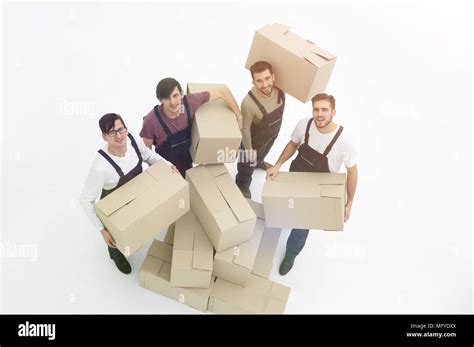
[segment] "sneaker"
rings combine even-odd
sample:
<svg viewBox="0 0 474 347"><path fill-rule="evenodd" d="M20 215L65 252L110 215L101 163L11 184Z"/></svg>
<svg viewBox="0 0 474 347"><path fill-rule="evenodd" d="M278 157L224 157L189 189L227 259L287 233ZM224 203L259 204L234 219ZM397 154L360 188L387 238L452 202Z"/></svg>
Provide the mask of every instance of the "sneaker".
<svg viewBox="0 0 474 347"><path fill-rule="evenodd" d="M294 264L295 258L292 258L285 256L285 258L283 259L281 264L279 270L280 275L284 276L285 275L290 271Z"/></svg>
<svg viewBox="0 0 474 347"><path fill-rule="evenodd" d="M269 164L268 162L262 161L258 166L257 164L257 168L261 169L265 171L269 168L273 166L274 165Z"/></svg>
<svg viewBox="0 0 474 347"><path fill-rule="evenodd" d="M249 188L241 187L239 187L240 190L245 198L250 199L251 199L251 192Z"/></svg>
<svg viewBox="0 0 474 347"><path fill-rule="evenodd" d="M130 264L122 253L117 249L109 249L110 258L114 261L116 265L119 270L120 271L125 274L130 274L132 269L131 268Z"/></svg>

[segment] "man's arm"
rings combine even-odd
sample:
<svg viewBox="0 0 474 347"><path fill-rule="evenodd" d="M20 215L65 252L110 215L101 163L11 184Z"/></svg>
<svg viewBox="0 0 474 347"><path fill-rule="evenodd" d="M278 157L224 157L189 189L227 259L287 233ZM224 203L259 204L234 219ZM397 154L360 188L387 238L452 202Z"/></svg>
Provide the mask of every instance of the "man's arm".
<svg viewBox="0 0 474 347"><path fill-rule="evenodd" d="M345 222L349 219L352 205L356 189L357 183L357 177L358 173L357 169L357 165L355 165L349 168L346 168L347 172L347 179L346 183L347 195L347 199L345 207L345 213L344 220Z"/></svg>
<svg viewBox="0 0 474 347"><path fill-rule="evenodd" d="M219 98L223 99L229 108L235 113L239 127L239 129L242 129L242 116L239 108L235 100L235 99L230 91L227 87L221 87L209 91L209 101L211 101L215 100Z"/></svg>
<svg viewBox="0 0 474 347"><path fill-rule="evenodd" d="M279 171L284 162L285 162L294 155L294 154L300 145L300 143L296 143L291 140L290 140L281 154L278 160L275 165L267 170L267 177L273 180L278 174Z"/></svg>
<svg viewBox="0 0 474 347"><path fill-rule="evenodd" d="M241 129L244 148L247 150L252 150L252 146L251 129L252 124L254 115L252 111L249 107L245 105L245 102L242 102L241 106L243 121L242 129Z"/></svg>
<svg viewBox="0 0 474 347"><path fill-rule="evenodd" d="M144 144L150 149L152 149L153 141L152 139L147 139L149 138L142 137Z"/></svg>

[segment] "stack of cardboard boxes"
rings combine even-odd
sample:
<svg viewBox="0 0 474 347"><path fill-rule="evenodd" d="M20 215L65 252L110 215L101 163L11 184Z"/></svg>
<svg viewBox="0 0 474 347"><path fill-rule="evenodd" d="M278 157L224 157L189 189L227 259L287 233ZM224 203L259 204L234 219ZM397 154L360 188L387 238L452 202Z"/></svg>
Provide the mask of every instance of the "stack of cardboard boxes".
<svg viewBox="0 0 474 347"><path fill-rule="evenodd" d="M245 200L223 164L198 165L187 171L186 178L189 184L191 210L168 229L164 242L154 240L140 272L140 286L169 297L202 311L208 310L217 313L283 313L288 299L290 288L269 280L274 256L281 230L266 228L262 204Z"/></svg>
<svg viewBox="0 0 474 347"><path fill-rule="evenodd" d="M241 141L241 135L235 117L222 100L216 100L199 107L193 122L190 153L196 166L186 172L186 180L170 171L164 163L157 163L116 191L97 203L97 213L115 239L120 250L127 256L155 237L160 228L169 226L164 241L153 240L140 270L139 280L142 287L180 302L201 311L220 313L283 313L290 293L290 288L269 280L275 253L282 228L298 228L342 230L345 193L345 174L317 173L280 173L275 180L265 182L261 204L244 198L223 163L234 163ZM277 76L276 85L285 92L304 102L325 89L335 63L336 57L293 33L283 24L266 25L256 32L246 63L247 68L257 61L263 60L271 63ZM190 94L211 89L221 85L201 84L189 84L187 89Z"/></svg>

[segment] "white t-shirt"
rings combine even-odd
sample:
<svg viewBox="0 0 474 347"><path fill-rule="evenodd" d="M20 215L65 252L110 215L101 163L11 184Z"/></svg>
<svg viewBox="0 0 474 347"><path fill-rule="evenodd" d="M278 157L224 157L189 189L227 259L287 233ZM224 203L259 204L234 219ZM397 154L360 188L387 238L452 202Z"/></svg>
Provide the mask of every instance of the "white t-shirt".
<svg viewBox="0 0 474 347"><path fill-rule="evenodd" d="M97 216L95 209L95 201L101 196L102 189L109 190L117 186L120 177L115 169L101 154L97 153L97 155L93 162L82 193L80 198L80 202L82 207L92 223L95 229L99 231L105 227ZM127 136L127 150L124 157L118 157L113 155L108 152L108 143L102 149L122 170L125 175L137 166L139 160L135 150ZM173 165L167 161L154 151L145 146L141 138L134 137L143 160L149 165L152 165L160 160L164 160L169 166Z"/></svg>
<svg viewBox="0 0 474 347"><path fill-rule="evenodd" d="M328 164L330 172L339 172L343 162L346 168L350 168L356 165L357 157L357 153L354 139L345 127L339 137L328 154ZM333 132L326 134L319 132L313 120L312 122L309 131L308 145L313 149L322 154L323 154L329 144L336 134L340 126L338 126ZM306 128L310 118L301 119L295 128L291 136L291 140L296 143L304 143Z"/></svg>

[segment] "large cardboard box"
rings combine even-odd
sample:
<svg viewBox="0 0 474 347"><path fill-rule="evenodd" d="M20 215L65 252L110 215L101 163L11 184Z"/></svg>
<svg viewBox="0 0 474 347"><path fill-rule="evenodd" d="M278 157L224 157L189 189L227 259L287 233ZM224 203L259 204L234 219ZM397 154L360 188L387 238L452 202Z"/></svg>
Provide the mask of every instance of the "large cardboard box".
<svg viewBox="0 0 474 347"><path fill-rule="evenodd" d="M180 175L172 172L170 167L163 161L158 161L139 175L96 203L96 212L101 221L114 238L118 249L127 257L133 253L157 235L159 231L173 223L189 210L189 185Z"/></svg>
<svg viewBox="0 0 474 347"><path fill-rule="evenodd" d="M270 228L265 225L260 241L258 250L251 273L267 279L269 279L273 265L273 261L281 234L281 229L277 228ZM247 199L247 200L256 214L259 220L265 220L263 204Z"/></svg>
<svg viewBox="0 0 474 347"><path fill-rule="evenodd" d="M275 85L284 91L302 102L306 102L312 98L316 94L324 92L335 64L336 60L336 56L320 48L314 44L290 31L290 27L280 24L265 25L265 26L256 31L250 51L245 66L248 70L256 61L266 61L272 64L276 78Z"/></svg>
<svg viewBox="0 0 474 347"><path fill-rule="evenodd" d="M242 287L233 283L220 279L216 279L209 298L208 310L215 313L226 314L259 314L280 314L284 312L290 291L290 288L256 275L251 274L245 287Z"/></svg>
<svg viewBox="0 0 474 347"><path fill-rule="evenodd" d="M344 213L346 190L346 173L287 172L280 172L274 180L267 180L264 184L262 195L266 223L268 227L287 228L318 229L336 231L342 231L344 224Z"/></svg>
<svg viewBox="0 0 474 347"><path fill-rule="evenodd" d="M191 207L207 234L217 252L221 252L228 248L233 247L251 238L255 227L257 217L229 174L224 164L217 164L215 165L200 165L186 171L186 179L190 185L190 201Z"/></svg>
<svg viewBox="0 0 474 347"><path fill-rule="evenodd" d="M172 246L166 243L154 239L149 249L148 253L139 271L139 278L140 286L157 293L204 312L206 311L208 304L209 297L213 287L215 278L211 278L210 288L186 288L172 287L170 283L170 278L172 251Z"/></svg>
<svg viewBox="0 0 474 347"><path fill-rule="evenodd" d="M213 261L214 251L211 243L201 225L192 211L192 209L175 223L174 233L173 250L171 265L171 275L170 280L171 286L182 287L209 288L210 284L213 267Z"/></svg>
<svg viewBox="0 0 474 347"><path fill-rule="evenodd" d="M197 109L192 127L192 131L190 152L194 163L199 164L206 164L229 163L236 161L242 137L235 114L226 104L223 100L219 99L203 104ZM187 93L195 93L209 90L225 86L224 84L206 84L190 83L187 87Z"/></svg>

